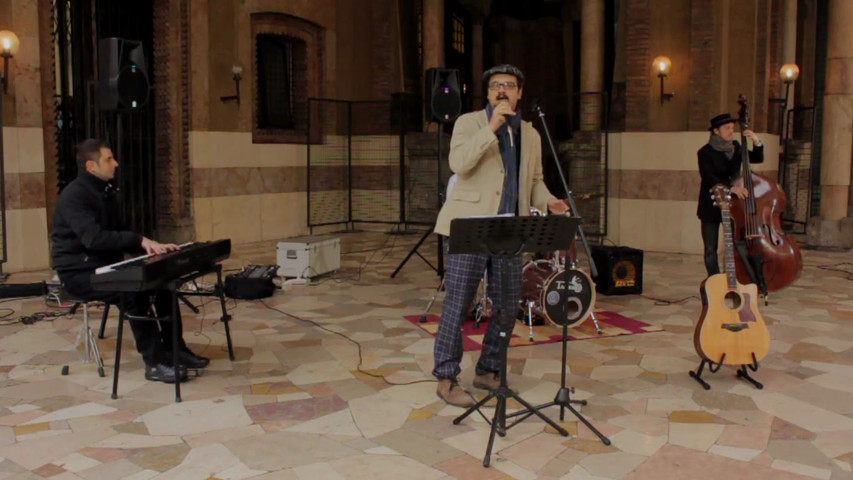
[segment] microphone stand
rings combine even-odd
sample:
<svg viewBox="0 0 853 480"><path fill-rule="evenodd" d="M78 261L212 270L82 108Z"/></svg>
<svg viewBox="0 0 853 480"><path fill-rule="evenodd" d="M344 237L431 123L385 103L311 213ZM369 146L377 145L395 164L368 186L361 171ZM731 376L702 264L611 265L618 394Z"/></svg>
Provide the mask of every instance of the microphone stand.
<svg viewBox="0 0 853 480"><path fill-rule="evenodd" d="M556 166L557 168L567 201L571 209L572 216L577 216L578 211L574 201L572 193L567 184L563 170L560 164L559 158L545 121L545 115L538 103L534 107L542 124L542 128L545 133L546 138ZM582 226L578 226L578 233L589 263L591 276L598 277L598 272L591 254L590 248L585 236Z"/></svg>
<svg viewBox="0 0 853 480"><path fill-rule="evenodd" d="M540 410L553 406L560 406L560 420L564 421L566 409L572 413L583 423L601 440L604 445L610 445L611 441L588 421L572 404L587 405L587 400L574 400L570 398L575 388L566 386L567 348L568 337L567 323L563 323L561 384L554 401L516 412L505 417L512 418L520 416L519 422L533 415L541 415ZM567 201L571 209L572 217L578 217L578 211L574 202L571 190L569 189L542 111L537 103L534 109L541 120L544 132L558 170ZM597 270L584 234L582 226L578 223L577 229L589 262L591 272L593 276L597 277ZM593 312L589 312L599 333L601 332Z"/></svg>

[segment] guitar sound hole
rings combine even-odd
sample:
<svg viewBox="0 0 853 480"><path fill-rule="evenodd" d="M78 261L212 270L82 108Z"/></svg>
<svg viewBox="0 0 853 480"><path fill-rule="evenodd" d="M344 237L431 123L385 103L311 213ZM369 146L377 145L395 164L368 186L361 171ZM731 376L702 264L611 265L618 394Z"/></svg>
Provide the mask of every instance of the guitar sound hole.
<svg viewBox="0 0 853 480"><path fill-rule="evenodd" d="M733 310L740 308L742 301L740 295L736 292L727 292L725 296L725 304L728 309Z"/></svg>

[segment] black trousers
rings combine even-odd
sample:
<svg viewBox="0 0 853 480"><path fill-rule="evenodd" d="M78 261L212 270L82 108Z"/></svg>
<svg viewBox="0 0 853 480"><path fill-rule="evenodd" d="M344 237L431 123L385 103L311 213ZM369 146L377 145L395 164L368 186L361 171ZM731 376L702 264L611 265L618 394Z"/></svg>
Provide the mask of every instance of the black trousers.
<svg viewBox="0 0 853 480"><path fill-rule="evenodd" d="M719 227L721 223L701 221L701 233L704 246L704 262L708 276L721 273L718 261L717 254L719 238ZM741 241L733 240L734 250L740 257L752 282L758 285L760 291L764 293L764 286L763 279L759 278L753 265L749 258L749 254L746 246Z"/></svg>
<svg viewBox="0 0 853 480"><path fill-rule="evenodd" d="M146 316L150 314L152 303L157 316L162 317L171 315L172 301L171 292L167 290L150 291L125 294L125 303L121 305L121 296L120 292L97 291L92 288L90 278L92 271L82 272L58 273L61 282L65 291L77 299L89 301L102 301L109 304L118 305L121 310L131 315ZM171 364L172 327L171 322L166 321L162 322L128 320L135 340L137 350L141 355L146 365L152 366L161 363ZM177 316L176 320L178 330L182 332L182 325L180 311L176 306ZM187 351L187 346L183 339L179 337L179 349Z"/></svg>
<svg viewBox="0 0 853 480"><path fill-rule="evenodd" d="M720 222L709 222L701 221L701 233L704 246L704 262L708 276L721 273L717 256L719 236L719 230Z"/></svg>

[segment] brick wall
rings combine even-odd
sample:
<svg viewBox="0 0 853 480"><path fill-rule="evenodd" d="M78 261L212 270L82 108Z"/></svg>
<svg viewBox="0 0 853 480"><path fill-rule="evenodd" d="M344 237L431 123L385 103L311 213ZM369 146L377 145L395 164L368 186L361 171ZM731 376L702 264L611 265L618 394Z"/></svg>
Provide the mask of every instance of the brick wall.
<svg viewBox="0 0 853 480"><path fill-rule="evenodd" d="M783 62L782 41L782 34L784 25L783 10L783 2L774 0L771 4L771 8L769 20L770 26L768 44L769 59L768 60L768 97L784 97L785 93L785 86L781 81L778 74ZM776 132L781 124L780 122L784 115L785 110L783 106L779 104L769 104L767 115L767 131Z"/></svg>
<svg viewBox="0 0 853 480"><path fill-rule="evenodd" d="M716 8L714 7L716 0L693 0L691 4L690 73L690 93L688 126L689 130L704 130L708 128L710 118L715 115L714 99L717 93L714 50L718 43L715 37Z"/></svg>
<svg viewBox="0 0 853 480"><path fill-rule="evenodd" d="M651 35L651 26L649 4L649 0L633 0L625 3L627 24L626 42L626 86L625 97L626 108L625 131L648 131L648 118L647 113L650 100L649 92L651 77L650 39Z"/></svg>
<svg viewBox="0 0 853 480"><path fill-rule="evenodd" d="M770 96L768 94L768 67L771 56L768 49L771 19L767 19L770 13L769 0L758 0L757 6L755 50L756 54L755 71L755 98L751 99L751 122L750 126L753 130L763 132L768 130L768 105ZM733 42L732 47L737 49L737 44Z"/></svg>

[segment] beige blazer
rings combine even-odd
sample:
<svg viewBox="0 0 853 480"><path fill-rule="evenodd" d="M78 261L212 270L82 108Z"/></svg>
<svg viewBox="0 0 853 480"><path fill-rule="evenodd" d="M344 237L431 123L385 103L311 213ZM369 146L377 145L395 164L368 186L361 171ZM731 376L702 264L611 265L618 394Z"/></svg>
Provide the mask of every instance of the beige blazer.
<svg viewBox="0 0 853 480"><path fill-rule="evenodd" d="M451 220L460 217L497 214L500 202L505 172L495 133L489 127L485 109L460 116L455 123L450 146L449 163L458 180L441 209L436 222L435 232L444 235L449 235ZM522 122L521 147L521 158L519 170L519 186L518 209L520 215L528 215L531 204L542 212L547 212L547 202L554 197L544 183L542 169L540 136L529 122Z"/></svg>

